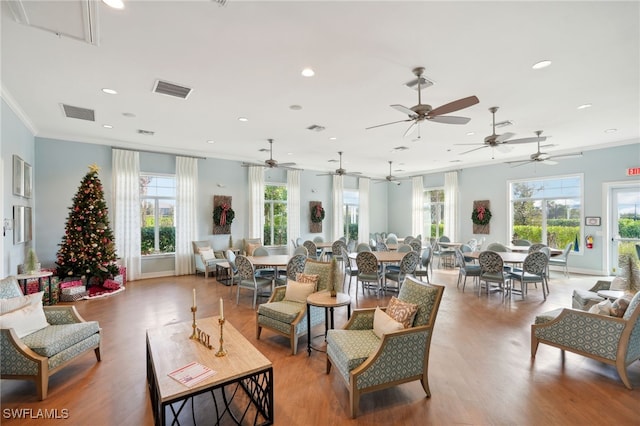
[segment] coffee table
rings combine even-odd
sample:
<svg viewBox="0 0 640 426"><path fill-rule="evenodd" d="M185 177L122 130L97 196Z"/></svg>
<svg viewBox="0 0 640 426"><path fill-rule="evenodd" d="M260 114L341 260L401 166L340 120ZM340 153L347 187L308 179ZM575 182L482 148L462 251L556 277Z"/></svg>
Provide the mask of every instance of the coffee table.
<svg viewBox="0 0 640 426"><path fill-rule="evenodd" d="M155 425L180 424L178 417L188 401L199 394L210 393L215 407L215 413L211 413L210 424L220 424L222 419L228 414L236 424L250 423L267 425L274 423L273 364L227 321L224 326L224 348L227 352L226 356L216 358L215 354L219 346L220 329L217 316L197 320L197 327L211 336L211 343L214 349L209 349L197 341L188 339L193 330L191 321L169 325L147 330L146 337L147 359L147 377ZM216 371L215 375L191 387L185 386L167 375L169 373L194 361L206 366ZM195 413L192 405L192 423L195 424ZM217 400L215 391L222 396L222 401ZM172 419L167 422L167 415L173 415ZM223 406L219 412L218 407L220 402Z"/></svg>
<svg viewBox="0 0 640 426"><path fill-rule="evenodd" d="M342 306L347 306L347 315L350 319L351 309L351 299L349 295L344 293L337 293L335 297L331 296L329 291L319 291L308 296L307 301L307 348L309 356L311 355L311 350L314 349L311 344L311 317L310 310L311 306L321 307L325 307L325 338L330 323L330 328L334 329L334 308ZM329 315L327 315L327 308L329 311Z"/></svg>

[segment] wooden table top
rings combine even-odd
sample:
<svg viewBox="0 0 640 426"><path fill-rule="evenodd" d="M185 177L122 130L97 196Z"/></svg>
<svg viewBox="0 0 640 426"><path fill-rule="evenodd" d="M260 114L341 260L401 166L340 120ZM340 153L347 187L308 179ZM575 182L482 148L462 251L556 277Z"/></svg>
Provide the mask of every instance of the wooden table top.
<svg viewBox="0 0 640 426"><path fill-rule="evenodd" d="M247 256L247 259L255 266L286 266L290 258L290 255L270 255L268 256Z"/></svg>
<svg viewBox="0 0 640 426"><path fill-rule="evenodd" d="M233 381L248 374L260 372L271 367L272 363L239 332L227 320L224 325L224 348L227 352L226 356L216 358L215 354L219 348L220 327L218 321L219 316L197 319L197 326L204 332L210 335L213 349L209 349L197 341L189 339L193 330L191 321L164 326L147 330L147 341L162 402L179 397L196 393L200 390L209 388L216 385ZM191 387L185 386L167 375L169 373L194 361L206 366L216 371L215 375Z"/></svg>
<svg viewBox="0 0 640 426"><path fill-rule="evenodd" d="M332 248L333 242L319 242L315 243L316 247L320 249L320 248L324 248L324 249L328 248Z"/></svg>
<svg viewBox="0 0 640 426"><path fill-rule="evenodd" d="M497 252L502 258L505 263L522 263L526 257L527 257L528 253L516 252ZM473 252L468 252L464 253L464 256L469 258L478 259L481 252L475 251Z"/></svg>
<svg viewBox="0 0 640 426"><path fill-rule="evenodd" d="M529 246L523 246L507 245L506 247L510 250L516 252L527 252L528 254ZM562 250L554 248L550 248L550 252L551 256L555 256L561 254L562 254Z"/></svg>
<svg viewBox="0 0 640 426"><path fill-rule="evenodd" d="M14 277L19 280L25 280L39 278L49 277L53 275L53 272L49 271L40 271L29 274L19 274Z"/></svg>
<svg viewBox="0 0 640 426"><path fill-rule="evenodd" d="M389 251L373 251L372 253L374 254L378 262L378 263L395 262L400 262L406 253L405 252ZM349 256L352 259L356 259L358 253L350 253Z"/></svg>
<svg viewBox="0 0 640 426"><path fill-rule="evenodd" d="M307 303L314 306L323 307L336 307L349 305L351 302L351 297L347 294L338 292L335 297L331 297L330 292L326 291L320 291L310 294L307 299Z"/></svg>

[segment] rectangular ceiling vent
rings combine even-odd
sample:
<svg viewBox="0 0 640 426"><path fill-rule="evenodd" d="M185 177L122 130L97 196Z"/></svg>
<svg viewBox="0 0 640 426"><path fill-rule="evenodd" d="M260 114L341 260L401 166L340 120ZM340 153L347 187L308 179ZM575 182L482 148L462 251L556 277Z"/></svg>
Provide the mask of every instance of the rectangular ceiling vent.
<svg viewBox="0 0 640 426"><path fill-rule="evenodd" d="M156 133L153 131L146 130L140 129L139 130L138 128L137 133L143 135L153 136Z"/></svg>
<svg viewBox="0 0 640 426"><path fill-rule="evenodd" d="M317 132L320 132L325 130L325 128L324 126L316 125L315 124L308 127L306 128L309 130Z"/></svg>
<svg viewBox="0 0 640 426"><path fill-rule="evenodd" d="M495 124L496 128L500 128L509 126L513 125L513 122L510 120L504 120L506 121L499 122Z"/></svg>
<svg viewBox="0 0 640 426"><path fill-rule="evenodd" d="M176 97L183 99L186 99L189 95L191 93L192 89L188 87L172 83L160 80L157 80L154 85L153 92L169 96Z"/></svg>
<svg viewBox="0 0 640 426"><path fill-rule="evenodd" d="M414 90L418 91L419 86L421 90L429 87L434 85L434 82L422 76L422 77L411 80L404 84L407 87ZM420 82L420 84L418 87L418 82Z"/></svg>
<svg viewBox="0 0 640 426"><path fill-rule="evenodd" d="M90 121L95 121L95 111L91 109L84 108L62 104L63 111L64 115L68 118L72 118L85 120Z"/></svg>

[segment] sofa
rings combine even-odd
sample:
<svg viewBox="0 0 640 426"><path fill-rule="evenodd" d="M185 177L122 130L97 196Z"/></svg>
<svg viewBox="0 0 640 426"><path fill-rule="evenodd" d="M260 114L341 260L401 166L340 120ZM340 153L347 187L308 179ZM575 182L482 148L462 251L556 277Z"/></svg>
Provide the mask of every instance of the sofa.
<svg viewBox="0 0 640 426"><path fill-rule="evenodd" d="M579 289L574 289L572 296L572 308L587 311L593 306L605 300L604 298L597 295L597 292L603 290L609 290L611 286L611 280L598 280L594 286L587 290Z"/></svg>
<svg viewBox="0 0 640 426"><path fill-rule="evenodd" d="M0 370L2 379L34 380L36 387L36 392L39 400L43 400L47 397L49 377L86 352L94 349L97 362L101 360L100 346L101 342L101 330L97 321L86 321L79 315L74 306L42 306L42 299L44 292L38 292L24 297L15 277L11 276L0 280L0 351L1 357Z"/></svg>

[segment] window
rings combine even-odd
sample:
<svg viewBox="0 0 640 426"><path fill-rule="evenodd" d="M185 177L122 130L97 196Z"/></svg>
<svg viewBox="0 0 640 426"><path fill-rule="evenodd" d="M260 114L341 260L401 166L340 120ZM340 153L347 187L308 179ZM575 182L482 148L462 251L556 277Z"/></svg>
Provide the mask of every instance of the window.
<svg viewBox="0 0 640 426"><path fill-rule="evenodd" d="M160 175L140 174L141 226L141 255L148 255L170 253L175 252L175 218L176 188L175 177L170 175Z"/></svg>
<svg viewBox="0 0 640 426"><path fill-rule="evenodd" d="M535 243L543 243L553 248L564 248L567 244L576 240L581 241L580 237L582 228L582 176L568 176L543 179L509 182L511 230L514 239L525 239Z"/></svg>
<svg viewBox="0 0 640 426"><path fill-rule="evenodd" d="M358 226L359 204L359 191L352 189L345 189L343 193L343 203L344 225L344 231L343 235L347 237L347 241L358 241Z"/></svg>
<svg viewBox="0 0 640 426"><path fill-rule="evenodd" d="M272 185L266 184L265 191L264 215L265 219L264 226L264 245L286 245L288 240L287 235L287 189L285 185Z"/></svg>
<svg viewBox="0 0 640 426"><path fill-rule="evenodd" d="M423 218L424 224L423 229L424 241L428 238L438 239L444 233L444 189L440 188L432 188L424 191L424 197Z"/></svg>

